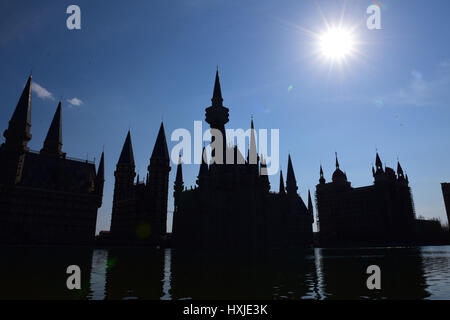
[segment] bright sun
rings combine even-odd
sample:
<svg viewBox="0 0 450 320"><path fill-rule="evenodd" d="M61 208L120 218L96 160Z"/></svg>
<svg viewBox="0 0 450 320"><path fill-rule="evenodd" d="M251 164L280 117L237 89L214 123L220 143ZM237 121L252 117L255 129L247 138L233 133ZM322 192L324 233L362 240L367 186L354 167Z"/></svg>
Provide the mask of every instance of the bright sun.
<svg viewBox="0 0 450 320"><path fill-rule="evenodd" d="M331 60L342 60L348 57L353 54L355 47L353 34L348 30L341 28L332 28L319 37L320 50L323 56Z"/></svg>

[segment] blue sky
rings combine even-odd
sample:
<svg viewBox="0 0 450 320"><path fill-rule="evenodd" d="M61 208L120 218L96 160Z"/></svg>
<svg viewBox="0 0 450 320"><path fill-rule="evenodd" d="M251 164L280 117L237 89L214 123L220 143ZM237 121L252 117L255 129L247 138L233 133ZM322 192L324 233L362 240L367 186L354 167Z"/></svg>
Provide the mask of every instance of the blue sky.
<svg viewBox="0 0 450 320"><path fill-rule="evenodd" d="M253 113L256 128L280 128L280 162L285 172L288 152L291 152L300 193L305 200L308 189L314 190L319 178L319 166L322 162L328 181L334 169L334 151L338 152L341 165L354 187L372 184L371 168L377 148L383 161L392 168L399 158L410 179L417 215L447 219L439 183L450 180L449 102L450 98L450 23L447 18L450 7L449 1L381 1L382 30L368 30L366 9L373 1L239 1L225 0L149 1L53 1L3 0L0 5L0 130L5 129L29 73L33 69L33 80L42 87L33 93L31 149L40 149L59 99L63 97L63 150L73 157L99 159L104 144L106 157L106 181L103 206L99 211L98 230L109 229L114 179L113 174L127 131L131 127L137 170L144 177L160 123L163 118L170 146L170 133L177 128L193 129L194 120L204 120L204 109L210 105L216 64L220 67L224 104L231 109L229 128L248 128ZM318 57L316 39L310 35L326 31L324 17L332 24L338 23L344 8L343 25L355 27L356 53L341 67L333 66ZM66 8L71 4L79 5L82 13L81 30L71 31L66 28ZM194 185L198 165L184 167L185 185ZM278 190L278 175L271 178L272 190ZM172 189L176 169L173 165L169 183ZM173 209L173 199L169 196L169 210Z"/></svg>

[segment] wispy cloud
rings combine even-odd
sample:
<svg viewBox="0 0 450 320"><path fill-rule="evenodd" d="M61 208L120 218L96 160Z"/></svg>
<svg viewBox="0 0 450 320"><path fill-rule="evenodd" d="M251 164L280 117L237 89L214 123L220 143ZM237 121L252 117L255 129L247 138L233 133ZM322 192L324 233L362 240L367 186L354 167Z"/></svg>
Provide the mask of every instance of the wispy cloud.
<svg viewBox="0 0 450 320"><path fill-rule="evenodd" d="M53 94L43 87L37 83L33 81L32 86L32 91L36 93L37 94L39 98L44 99L55 100Z"/></svg>
<svg viewBox="0 0 450 320"><path fill-rule="evenodd" d="M438 64L438 71L432 78L425 78L421 72L417 70L413 70L410 74L410 78L407 84L393 92L385 95L381 95L376 101L376 104L391 105L416 106L422 107L427 106L434 106L442 104L450 99L450 93L448 89L450 85L450 60L446 60Z"/></svg>
<svg viewBox="0 0 450 320"><path fill-rule="evenodd" d="M83 103L83 101L78 98L74 97L75 98L69 99L67 100L71 106L81 106Z"/></svg>

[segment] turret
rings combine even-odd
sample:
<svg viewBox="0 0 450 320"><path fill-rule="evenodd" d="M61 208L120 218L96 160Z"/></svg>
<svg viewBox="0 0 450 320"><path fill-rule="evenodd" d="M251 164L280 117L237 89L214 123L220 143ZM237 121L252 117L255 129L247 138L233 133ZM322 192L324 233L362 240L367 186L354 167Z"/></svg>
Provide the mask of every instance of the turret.
<svg viewBox="0 0 450 320"><path fill-rule="evenodd" d="M319 183L321 184L325 184L326 182L325 177L324 179L324 174L323 169L321 164L320 167L320 176Z"/></svg>
<svg viewBox="0 0 450 320"><path fill-rule="evenodd" d="M310 190L308 190L308 212L313 218L313 215L314 211L312 202Z"/></svg>
<svg viewBox="0 0 450 320"><path fill-rule="evenodd" d="M100 208L102 204L102 200L104 187L105 178L104 173L104 153L103 151L101 157L100 161L95 180L95 191L99 198L99 200L98 207Z"/></svg>
<svg viewBox="0 0 450 320"><path fill-rule="evenodd" d="M340 165L338 159L337 153L335 154L336 158L336 169L333 174L332 177L333 184L334 183L346 184L347 182L347 177L345 173L340 169Z"/></svg>
<svg viewBox="0 0 450 320"><path fill-rule="evenodd" d="M1 146L7 149L13 151L21 152L30 150L27 146L28 142L31 140L32 136L30 132L31 124L31 98L32 76L30 75L21 95L14 112L9 122L8 129L4 131L5 143Z"/></svg>
<svg viewBox="0 0 450 320"><path fill-rule="evenodd" d="M222 134L223 151L222 155L223 159L222 163L225 163L225 154L227 144L226 141L225 129L225 125L229 120L229 109L223 106L223 101L220 82L219 76L219 72L217 69L212 100L212 105L206 109L206 122L210 125L211 129L215 129L219 130ZM212 152L212 157L215 158L215 149ZM212 139L212 143L214 143L215 138L213 135Z"/></svg>
<svg viewBox="0 0 450 320"><path fill-rule="evenodd" d="M148 203L152 221L151 222L154 239L158 241L166 234L167 212L168 190L169 172L171 171L170 160L164 128L164 124L162 122L157 137L150 160L150 165L148 166L149 180L149 184L148 188L149 194L149 201Z"/></svg>
<svg viewBox="0 0 450 320"><path fill-rule="evenodd" d="M281 169L280 171L280 177L279 190L279 194L281 195L285 195L286 193L284 183L283 174Z"/></svg>
<svg viewBox="0 0 450 320"><path fill-rule="evenodd" d="M205 179L207 176L209 171L208 166L206 154L206 148L203 148L202 153L202 162L199 169L199 173L197 177L197 181L196 182L199 187L202 185L205 180Z"/></svg>
<svg viewBox="0 0 450 320"><path fill-rule="evenodd" d="M287 181L286 186L287 194L290 195L296 195L297 193L298 188L294 172L291 159L291 157L289 154L288 161Z"/></svg>
<svg viewBox="0 0 450 320"><path fill-rule="evenodd" d="M62 152L62 104L60 100L57 108L50 126L45 140L44 145L40 153L51 156L60 157L65 155Z"/></svg>
<svg viewBox="0 0 450 320"><path fill-rule="evenodd" d="M174 192L173 194L174 198L175 210L176 212L179 205L179 203L181 194L184 189L183 175L182 172L182 158L180 154L177 168L176 177L174 184Z"/></svg>
<svg viewBox="0 0 450 320"><path fill-rule="evenodd" d="M383 166L380 158L378 152L376 154L376 173L380 173L384 172L383 170Z"/></svg>
<svg viewBox="0 0 450 320"><path fill-rule="evenodd" d="M377 151L376 156L375 170L373 170L373 175L375 179L375 182L385 181L387 178L387 177L383 168L383 165L378 153Z"/></svg>
<svg viewBox="0 0 450 320"><path fill-rule="evenodd" d="M12 116L9 122L8 128L4 132L5 141L0 147L0 163L3 168L3 172L0 176L0 181L7 184L16 184L20 182L22 178L22 172L24 164L25 152L29 151L27 144L31 140L32 136L30 132L31 124L31 96L32 78L30 75Z"/></svg>
<svg viewBox="0 0 450 320"><path fill-rule="evenodd" d="M116 166L115 177L114 197L114 201L117 201L126 198L130 196L132 192L134 184L134 179L136 176L135 169L135 165L130 131L129 130L121 152L119 160Z"/></svg>
<svg viewBox="0 0 450 320"><path fill-rule="evenodd" d="M253 173L257 173L257 170L259 162L259 156L257 151L256 138L255 132L253 119L252 118L251 123L249 149L247 159L247 161L250 166L250 168L256 168Z"/></svg>

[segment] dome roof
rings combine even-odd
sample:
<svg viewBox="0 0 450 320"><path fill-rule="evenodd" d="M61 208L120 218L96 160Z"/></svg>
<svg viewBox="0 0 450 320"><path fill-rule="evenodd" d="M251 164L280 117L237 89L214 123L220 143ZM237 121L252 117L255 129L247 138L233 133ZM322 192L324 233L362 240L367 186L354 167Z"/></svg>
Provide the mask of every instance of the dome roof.
<svg viewBox="0 0 450 320"><path fill-rule="evenodd" d="M335 182L347 182L347 177L345 173L343 172L338 168L334 171L334 172L332 176L332 181Z"/></svg>

